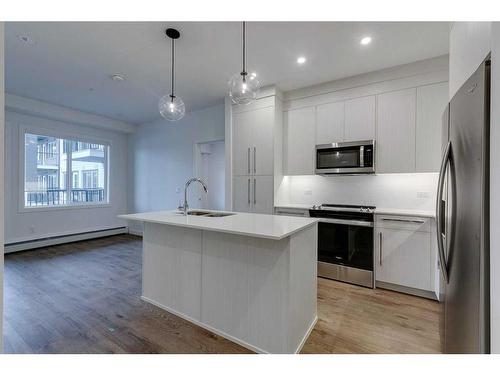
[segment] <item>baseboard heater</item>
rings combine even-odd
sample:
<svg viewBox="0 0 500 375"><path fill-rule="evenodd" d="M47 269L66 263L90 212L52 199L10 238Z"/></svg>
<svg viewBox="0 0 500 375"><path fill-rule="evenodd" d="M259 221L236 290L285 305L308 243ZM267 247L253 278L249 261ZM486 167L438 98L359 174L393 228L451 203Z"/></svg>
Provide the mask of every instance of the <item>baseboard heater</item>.
<svg viewBox="0 0 500 375"><path fill-rule="evenodd" d="M55 236L31 240L12 243L6 243L4 246L4 253L9 253L55 245L74 242L108 236L120 234L128 233L128 227L118 227L107 229L65 235Z"/></svg>

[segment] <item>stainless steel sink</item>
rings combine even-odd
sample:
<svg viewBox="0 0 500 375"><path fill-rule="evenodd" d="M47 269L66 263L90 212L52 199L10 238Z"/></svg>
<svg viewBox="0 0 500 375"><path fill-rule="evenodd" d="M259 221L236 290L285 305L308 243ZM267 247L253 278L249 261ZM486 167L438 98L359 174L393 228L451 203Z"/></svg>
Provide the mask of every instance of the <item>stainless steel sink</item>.
<svg viewBox="0 0 500 375"><path fill-rule="evenodd" d="M203 211L193 210L187 212L187 215L195 216L208 217L224 217L234 215L234 213L215 212L209 211ZM184 213L182 212L177 212L177 213L182 215Z"/></svg>

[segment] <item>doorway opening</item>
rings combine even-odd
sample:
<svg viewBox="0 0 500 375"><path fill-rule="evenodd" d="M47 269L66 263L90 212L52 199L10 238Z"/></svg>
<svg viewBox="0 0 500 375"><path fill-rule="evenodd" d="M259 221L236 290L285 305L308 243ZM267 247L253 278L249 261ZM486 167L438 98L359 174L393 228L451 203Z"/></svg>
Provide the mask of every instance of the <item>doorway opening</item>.
<svg viewBox="0 0 500 375"><path fill-rule="evenodd" d="M198 208L212 210L225 210L225 142L223 139L197 143L195 145L195 155L194 159L195 163L194 169L195 175L203 180L208 185L208 193L204 193L200 186L197 187L196 194L196 199Z"/></svg>

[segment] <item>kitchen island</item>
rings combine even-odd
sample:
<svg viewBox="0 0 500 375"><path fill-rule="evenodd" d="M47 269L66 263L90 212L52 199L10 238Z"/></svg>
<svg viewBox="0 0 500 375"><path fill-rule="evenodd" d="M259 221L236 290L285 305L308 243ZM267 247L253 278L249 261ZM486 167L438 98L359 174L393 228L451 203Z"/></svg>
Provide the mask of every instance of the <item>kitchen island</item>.
<svg viewBox="0 0 500 375"><path fill-rule="evenodd" d="M316 303L317 233L317 219L309 218L243 213L216 213L221 216L209 217L198 211L199 215L184 215L177 211L162 211L119 216L124 219L144 222L143 245L142 299L252 350L261 353L295 353L299 351L316 323L317 317Z"/></svg>

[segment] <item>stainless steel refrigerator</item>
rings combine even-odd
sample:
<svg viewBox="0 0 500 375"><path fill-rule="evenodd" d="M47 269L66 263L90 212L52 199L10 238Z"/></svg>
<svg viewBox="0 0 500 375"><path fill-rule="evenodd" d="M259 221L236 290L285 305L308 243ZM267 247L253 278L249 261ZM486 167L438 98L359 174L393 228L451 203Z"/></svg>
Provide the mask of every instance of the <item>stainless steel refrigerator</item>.
<svg viewBox="0 0 500 375"><path fill-rule="evenodd" d="M489 128L490 98L490 62L486 60L452 98L443 116L443 157L439 177L437 199L437 227L439 258L441 273L440 296L442 311L441 330L444 353L490 353L489 284Z"/></svg>

